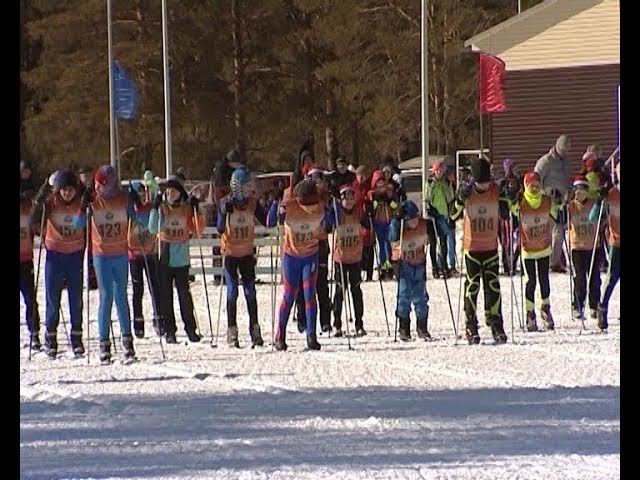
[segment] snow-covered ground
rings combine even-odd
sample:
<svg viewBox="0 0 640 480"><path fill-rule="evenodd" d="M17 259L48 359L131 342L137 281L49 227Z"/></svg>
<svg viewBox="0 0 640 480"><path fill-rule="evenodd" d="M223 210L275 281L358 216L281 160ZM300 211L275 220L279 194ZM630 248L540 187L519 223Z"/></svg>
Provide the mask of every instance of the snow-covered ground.
<svg viewBox="0 0 640 480"><path fill-rule="evenodd" d="M167 359L163 361L158 339L147 320L147 338L134 342L140 362L130 365L99 366L97 356L97 292L91 292L91 324L90 363L63 353L53 362L40 352L27 361L28 349L21 350L20 402L20 472L23 479L341 479L615 479L620 478L620 352L619 289L615 291L610 307L610 333L596 333L595 320L588 320L586 332L570 320L569 275L552 274L552 306L558 329L554 332L526 333L520 330L514 307L512 332L511 285L509 277L502 277L503 311L509 343L494 347L481 315L480 335L487 344L472 346L455 339L444 281L429 279L430 310L429 329L435 341L393 342L396 283L383 283L392 335L388 337L379 282L363 284L367 336L353 340L349 351L346 340L320 336L321 352L304 352L305 340L293 321L288 325L288 352L273 352L270 346L250 350L245 302L241 292L238 307L242 349L224 346L226 311L223 304L218 348L213 349L202 279L192 285L203 342L188 345L178 313L178 345L163 345ZM263 283L258 286L259 315L265 340L271 331L271 286ZM208 286L214 335L217 321L218 287ZM458 312L459 284L458 278L447 281L455 316ZM61 350L68 349L62 322L58 330ZM515 292L520 303L520 277L514 277ZM20 342L28 343L23 317ZM151 302L145 296L145 310L151 318ZM69 320L66 297L63 301L65 322ZM44 318L43 287L38 296Z"/></svg>

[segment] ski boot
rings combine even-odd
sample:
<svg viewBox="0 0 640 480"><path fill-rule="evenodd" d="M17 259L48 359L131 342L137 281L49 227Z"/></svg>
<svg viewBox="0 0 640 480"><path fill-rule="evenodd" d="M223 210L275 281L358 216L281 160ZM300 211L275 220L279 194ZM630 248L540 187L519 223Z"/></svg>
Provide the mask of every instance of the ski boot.
<svg viewBox="0 0 640 480"><path fill-rule="evenodd" d="M553 317L551 313L550 304L546 304L541 306L541 316L544 322L545 322L545 326L547 330L554 330L555 328Z"/></svg>
<svg viewBox="0 0 640 480"><path fill-rule="evenodd" d="M491 329L493 338L496 343L507 343L507 336L504 330L502 318L498 315L493 316L493 321L491 325Z"/></svg>
<svg viewBox="0 0 640 480"><path fill-rule="evenodd" d="M261 333L260 324L256 323L251 326L250 330L250 334L252 345L252 347L259 346L263 346L264 342L262 338Z"/></svg>
<svg viewBox="0 0 640 480"><path fill-rule="evenodd" d="M57 338L57 334L54 332L49 332L45 332L45 337L44 346L45 352L49 358L54 359L56 358L58 347Z"/></svg>
<svg viewBox="0 0 640 480"><path fill-rule="evenodd" d="M426 340L430 340L431 336L427 329L427 319L422 319L424 320L418 320L417 323L417 329L416 327L418 338Z"/></svg>
<svg viewBox="0 0 640 480"><path fill-rule="evenodd" d="M168 332L167 332L165 336L165 340L167 344L178 344L175 332L172 333Z"/></svg>
<svg viewBox="0 0 640 480"><path fill-rule="evenodd" d="M318 343L317 338L315 333L312 333L307 335L307 345L310 351L311 350L320 350L322 345Z"/></svg>
<svg viewBox="0 0 640 480"><path fill-rule="evenodd" d="M133 323L134 333L136 337L137 338L144 338L144 318L140 317L136 318L135 317Z"/></svg>
<svg viewBox="0 0 640 480"><path fill-rule="evenodd" d="M583 308L573 305L572 310L573 319L582 321L586 320L586 317L585 317Z"/></svg>
<svg viewBox="0 0 640 480"><path fill-rule="evenodd" d="M526 326L527 332L537 332L538 330L537 322L536 317L535 311L531 310L526 313Z"/></svg>
<svg viewBox="0 0 640 480"><path fill-rule="evenodd" d="M39 351L42 349L42 345L40 340L39 337L39 332L35 331L37 332L31 332L30 335L30 341L31 349L34 350Z"/></svg>
<svg viewBox="0 0 640 480"><path fill-rule="evenodd" d="M299 333L303 333L306 329L306 319L298 310L297 315L297 328L299 332Z"/></svg>
<svg viewBox="0 0 640 480"><path fill-rule="evenodd" d="M71 345L74 355L77 357L84 355L85 351L82 340L82 331L74 331L72 330L70 335Z"/></svg>
<svg viewBox="0 0 640 480"><path fill-rule="evenodd" d="M164 322L162 318L158 317L154 317L152 321L154 330L157 336L163 336L165 333Z"/></svg>
<svg viewBox="0 0 640 480"><path fill-rule="evenodd" d="M595 319L599 318L598 317L598 309L596 308L590 308L590 318Z"/></svg>
<svg viewBox="0 0 640 480"><path fill-rule="evenodd" d="M227 344L231 347L239 348L240 346L238 338L238 330L237 326L229 326L227 330L227 336L226 334Z"/></svg>
<svg viewBox="0 0 640 480"><path fill-rule="evenodd" d="M133 336L129 335L122 335L122 344L124 351L122 363L127 364L132 363L135 359L135 353L133 345Z"/></svg>
<svg viewBox="0 0 640 480"><path fill-rule="evenodd" d="M408 318L399 318L399 331L398 329L400 340L406 342L411 340L410 327L410 319Z"/></svg>
<svg viewBox="0 0 640 480"><path fill-rule="evenodd" d="M472 318L467 318L466 325L466 338L470 346L471 345L476 345L480 343L480 337L478 331L478 324L477 319L475 316Z"/></svg>
<svg viewBox="0 0 640 480"><path fill-rule="evenodd" d="M598 320L597 325L599 329L603 332L607 333L608 326L607 309L605 308L601 305L599 305L597 313L598 313Z"/></svg>
<svg viewBox="0 0 640 480"><path fill-rule="evenodd" d="M288 347L285 341L285 337L286 336L282 335L280 337L276 337L275 343L274 345L276 350L279 351L286 351Z"/></svg>
<svg viewBox="0 0 640 480"><path fill-rule="evenodd" d="M99 357L101 365L107 365L111 364L111 343L109 339L105 340L101 340L99 346Z"/></svg>
<svg viewBox="0 0 640 480"><path fill-rule="evenodd" d="M367 335L367 334L366 330L362 327L360 327L356 329L356 336L358 337L362 337Z"/></svg>
<svg viewBox="0 0 640 480"><path fill-rule="evenodd" d="M193 343L197 343L201 341L201 337L197 332L193 331L188 331L187 334L189 341Z"/></svg>
<svg viewBox="0 0 640 480"><path fill-rule="evenodd" d="M340 329L341 328L335 327L336 329L334 334L334 338L340 338L344 336L344 332Z"/></svg>

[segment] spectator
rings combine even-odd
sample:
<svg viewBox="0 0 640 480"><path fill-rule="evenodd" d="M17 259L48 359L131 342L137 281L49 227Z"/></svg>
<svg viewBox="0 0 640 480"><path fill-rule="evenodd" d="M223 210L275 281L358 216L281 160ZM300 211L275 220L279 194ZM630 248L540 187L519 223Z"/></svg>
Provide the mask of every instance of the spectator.
<svg viewBox="0 0 640 480"><path fill-rule="evenodd" d="M34 197L38 189L38 186L36 186L34 177L33 176L32 163L28 160L22 160L20 163L20 194L26 198L31 199Z"/></svg>
<svg viewBox="0 0 640 480"><path fill-rule="evenodd" d="M557 139L554 146L536 162L534 169L540 176L544 193L558 200L564 213L566 207L570 182L569 171L569 162L568 157L571 147L571 140L568 135L562 134ZM553 228L551 265L550 270L557 273L566 273L566 261L563 251L564 231L567 226L560 223L556 223ZM561 218L566 218L566 215L562 215Z"/></svg>

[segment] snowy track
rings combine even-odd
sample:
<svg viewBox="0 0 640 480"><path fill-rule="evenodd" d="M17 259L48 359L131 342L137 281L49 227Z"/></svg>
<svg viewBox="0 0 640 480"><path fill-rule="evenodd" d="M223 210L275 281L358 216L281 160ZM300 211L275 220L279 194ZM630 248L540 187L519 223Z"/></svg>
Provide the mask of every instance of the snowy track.
<svg viewBox="0 0 640 480"><path fill-rule="evenodd" d="M464 340L455 341L443 280L428 280L431 334L437 341L394 342L387 334L378 283L363 283L367 337L351 339L354 350L348 350L346 340L320 336L321 352L304 352L305 337L297 332L294 321L288 325L288 352L271 352L271 346L249 349L248 322L242 292L238 304L241 350L224 345L226 315L223 304L218 348L212 348L203 287L198 279L192 288L204 342L188 346L178 314L178 345L165 346L167 360L162 362L157 336L134 341L140 362L130 365L98 366L96 340L91 343L91 363L62 356L53 362L40 352L27 361L27 350L21 350L21 478L130 479L471 479L616 479L620 477L620 424L619 295L616 289L610 307L610 333L595 334L595 320L587 320L588 331L580 335L580 324L569 319L568 276L552 274L552 302L557 332L526 333L517 329L512 339L509 278L502 278L503 311L509 344L468 346ZM270 286L258 285L259 314L266 343L271 331ZM389 322L393 322L396 283L384 283ZM91 292L92 335L96 335L97 292ZM447 283L457 315L458 279ZM492 340L480 314L482 341ZM209 288L209 296L215 309L219 289ZM65 349L64 329L59 326L59 344ZM151 316L150 300L145 297L145 311ZM26 328L21 326L21 344L26 342ZM40 290L41 315L44 311L44 296ZM217 312L212 310L214 332ZM147 335L154 333L147 320Z"/></svg>

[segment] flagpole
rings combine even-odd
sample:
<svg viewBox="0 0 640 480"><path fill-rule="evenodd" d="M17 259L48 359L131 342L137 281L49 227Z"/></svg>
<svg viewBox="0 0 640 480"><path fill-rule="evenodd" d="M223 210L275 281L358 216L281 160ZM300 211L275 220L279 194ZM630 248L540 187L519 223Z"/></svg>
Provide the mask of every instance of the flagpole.
<svg viewBox="0 0 640 480"><path fill-rule="evenodd" d="M109 95L110 134L110 164L116 171L119 180L120 179L119 162L116 147L116 131L114 105L113 78L113 64L112 41L111 1L112 0L107 0L107 25L108 47L108 73Z"/></svg>
<svg viewBox="0 0 640 480"><path fill-rule="evenodd" d="M166 0L162 0L162 26L163 48L163 65L164 81L163 85L164 93L164 106L165 128L165 147L166 177L167 179L173 170L172 163L171 134L170 107L170 87L169 72L168 49L167 7Z"/></svg>
<svg viewBox="0 0 640 480"><path fill-rule="evenodd" d="M482 158L484 146L483 141L483 127L482 98L481 91L479 91L478 100L479 112L480 141L480 149L479 158ZM480 55L478 58L478 80L479 90L482 88L482 69L480 59Z"/></svg>
<svg viewBox="0 0 640 480"><path fill-rule="evenodd" d="M429 134L428 111L429 104L428 91L428 24L426 16L427 14L427 0L421 0L421 59L421 128L421 137L422 173L421 206L424 216L426 216L425 190L429 157Z"/></svg>

